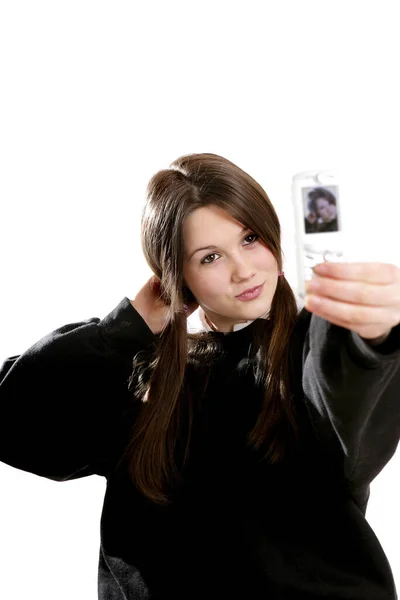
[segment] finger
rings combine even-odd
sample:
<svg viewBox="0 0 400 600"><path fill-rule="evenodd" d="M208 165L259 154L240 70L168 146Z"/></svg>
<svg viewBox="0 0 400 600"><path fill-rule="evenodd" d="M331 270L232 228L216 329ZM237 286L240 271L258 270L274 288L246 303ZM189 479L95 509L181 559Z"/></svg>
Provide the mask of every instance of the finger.
<svg viewBox="0 0 400 600"><path fill-rule="evenodd" d="M311 295L307 296L305 305L306 309L331 322L347 328L358 327L364 325L380 325L388 321L388 309L384 307L359 305L343 302L339 302L330 298L320 297Z"/></svg>
<svg viewBox="0 0 400 600"><path fill-rule="evenodd" d="M343 263L323 262L312 269L318 275L337 279L359 281L380 284L388 284L394 281L400 281L400 271L396 265L389 263L355 263L351 262Z"/></svg>
<svg viewBox="0 0 400 600"><path fill-rule="evenodd" d="M341 280L320 276L306 283L306 291L309 293L333 299L339 301L360 305L379 306L400 305L400 284L374 284L356 281Z"/></svg>
<svg viewBox="0 0 400 600"><path fill-rule="evenodd" d="M322 317L330 323L349 330L354 331L364 338L373 339L377 338L381 336L382 328L382 323L370 323L367 325L363 324L363 325L357 327L354 323L349 323L333 317L328 318L323 314L319 314L318 311L313 310L312 312L317 316Z"/></svg>

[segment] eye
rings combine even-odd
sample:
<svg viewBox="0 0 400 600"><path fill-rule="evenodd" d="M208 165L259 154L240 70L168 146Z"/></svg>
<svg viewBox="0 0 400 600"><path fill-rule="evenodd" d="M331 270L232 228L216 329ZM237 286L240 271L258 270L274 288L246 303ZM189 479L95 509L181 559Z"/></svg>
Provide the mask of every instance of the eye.
<svg viewBox="0 0 400 600"><path fill-rule="evenodd" d="M212 253L214 254L211 254L205 257L201 262L201 264L211 264L216 261L212 261L208 262L207 259L211 257L216 255L216 253Z"/></svg>
<svg viewBox="0 0 400 600"><path fill-rule="evenodd" d="M217 253L212 253L204 258L201 262L201 264L213 264L217 260L207 261L209 258L217 255ZM250 245L256 242L259 237L257 234L249 234L243 239L245 240L252 237L256 238L252 241L246 244L246 245Z"/></svg>
<svg viewBox="0 0 400 600"><path fill-rule="evenodd" d="M250 237L255 237L256 239L251 242L250 243L250 244L255 242L258 238L259 236L256 234L251 234L247 235L245 239L249 238ZM247 245L249 245L248 243Z"/></svg>

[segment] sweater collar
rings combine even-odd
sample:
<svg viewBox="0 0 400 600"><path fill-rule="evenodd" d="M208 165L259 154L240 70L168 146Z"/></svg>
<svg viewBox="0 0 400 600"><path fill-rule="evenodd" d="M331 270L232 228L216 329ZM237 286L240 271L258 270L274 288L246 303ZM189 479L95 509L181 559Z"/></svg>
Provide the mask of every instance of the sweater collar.
<svg viewBox="0 0 400 600"><path fill-rule="evenodd" d="M187 329L188 333L212 332L213 331L206 321L205 316L204 310L200 306L187 318ZM255 321L253 320L247 320L247 321L235 324L232 332L216 332L219 333L233 333L243 329ZM267 319L270 311L269 310L258 318Z"/></svg>

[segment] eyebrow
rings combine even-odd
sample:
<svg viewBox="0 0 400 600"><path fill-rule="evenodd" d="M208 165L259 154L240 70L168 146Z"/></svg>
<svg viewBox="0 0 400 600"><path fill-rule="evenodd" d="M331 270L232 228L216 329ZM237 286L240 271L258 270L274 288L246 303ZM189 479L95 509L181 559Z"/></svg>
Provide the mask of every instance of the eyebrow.
<svg viewBox="0 0 400 600"><path fill-rule="evenodd" d="M214 245L209 245L211 246L208 246L196 249L191 255L190 254L189 260L198 252L201 250L217 249L216 248L218 247ZM251 231L248 227L244 226L238 236L239 237L241 237L245 231Z"/></svg>

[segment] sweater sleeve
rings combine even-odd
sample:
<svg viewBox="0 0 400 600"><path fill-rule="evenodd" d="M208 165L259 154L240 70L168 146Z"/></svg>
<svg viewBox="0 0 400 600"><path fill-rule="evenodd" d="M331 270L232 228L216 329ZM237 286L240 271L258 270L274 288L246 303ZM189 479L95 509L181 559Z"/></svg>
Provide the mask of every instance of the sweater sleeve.
<svg viewBox="0 0 400 600"><path fill-rule="evenodd" d="M311 315L303 349L303 368L302 383L308 410L315 431L320 440L340 461L341 469L351 494L360 506L366 506L369 495L369 485L394 455L400 438L400 325L394 327L386 341L378 346L371 346L356 333L332 324L315 315Z"/></svg>
<svg viewBox="0 0 400 600"><path fill-rule="evenodd" d="M131 399L128 383L132 370L132 360L136 353L150 348L156 338L126 296L104 319L93 318L63 326L46 335L23 353L6 359L0 369L0 460L13 467L58 481L74 479L94 474L104 475L108 455L117 441L123 417Z"/></svg>

